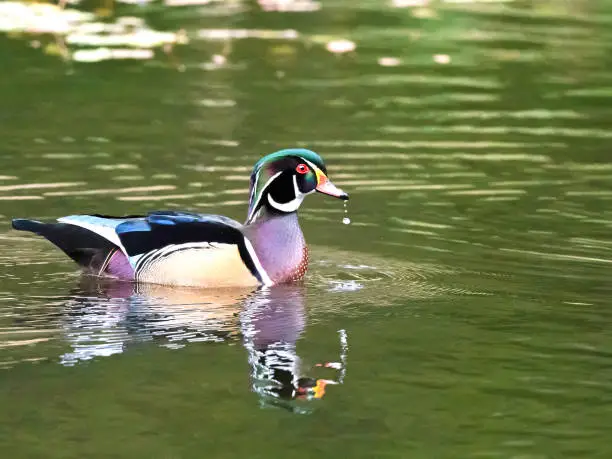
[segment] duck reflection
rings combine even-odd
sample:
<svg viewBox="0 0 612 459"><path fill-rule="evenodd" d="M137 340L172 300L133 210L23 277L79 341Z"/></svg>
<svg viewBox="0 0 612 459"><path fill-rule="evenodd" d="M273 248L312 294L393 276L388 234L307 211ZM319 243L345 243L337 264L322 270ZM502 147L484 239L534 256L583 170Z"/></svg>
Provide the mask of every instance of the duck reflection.
<svg viewBox="0 0 612 459"><path fill-rule="evenodd" d="M266 291L261 291L247 299L241 314L241 326L244 345L248 352L253 390L259 394L262 405L276 405L283 406L299 411L301 407L286 405L284 401L321 399L325 394L325 387L330 384L339 384L343 382L348 348L345 330L340 330L340 361L320 363L310 367L304 364L297 352L296 345L306 325L304 310L304 288L300 286L282 286ZM338 371L335 379L316 378L308 375L316 371L316 367L327 367Z"/></svg>
<svg viewBox="0 0 612 459"><path fill-rule="evenodd" d="M140 285L90 277L84 277L68 304L64 328L71 350L61 356L61 364L71 366L99 357L121 353L144 342L156 342L164 347L177 348L201 341L220 342L241 341L248 354L252 390L258 395L261 406L276 406L302 413L311 409L305 402L320 399L325 395L327 386L342 383L345 377L348 346L345 330L339 330L338 360L307 365L298 354L297 343L306 328L306 288L301 285L278 286L271 289L221 289L217 290L179 289L149 284ZM325 374L326 378L316 377L317 373Z"/></svg>

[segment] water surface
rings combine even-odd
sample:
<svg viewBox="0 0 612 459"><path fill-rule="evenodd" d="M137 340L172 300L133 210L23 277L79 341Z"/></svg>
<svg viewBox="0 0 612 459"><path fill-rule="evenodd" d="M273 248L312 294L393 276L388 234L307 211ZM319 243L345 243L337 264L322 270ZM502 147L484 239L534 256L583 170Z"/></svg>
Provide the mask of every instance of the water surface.
<svg viewBox="0 0 612 459"><path fill-rule="evenodd" d="M612 3L608 2L288 1L175 3L79 3L70 7L83 13L67 24L60 10L46 10L42 21L16 24L15 5L0 1L0 101L0 225L0 375L0 443L7 457L244 457L607 458L612 454L607 429L612 420L609 313L612 251L611 76ZM342 204L319 195L308 198L299 214L314 260L305 284L266 292L174 290L81 278L70 261L46 242L8 229L11 217L53 218L76 213L139 213L157 209L184 209L245 219L249 170L260 156L291 145L315 149L325 158L332 179L351 194L346 226ZM299 380L320 384L308 397L294 392Z"/></svg>

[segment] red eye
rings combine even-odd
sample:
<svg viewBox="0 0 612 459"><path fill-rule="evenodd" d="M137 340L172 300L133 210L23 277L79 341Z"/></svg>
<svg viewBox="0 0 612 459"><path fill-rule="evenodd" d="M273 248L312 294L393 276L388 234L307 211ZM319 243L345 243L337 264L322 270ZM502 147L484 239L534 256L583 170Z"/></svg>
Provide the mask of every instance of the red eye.
<svg viewBox="0 0 612 459"><path fill-rule="evenodd" d="M305 164L301 163L296 168L296 172L298 172L300 174L305 174L309 172L310 171L309 167Z"/></svg>

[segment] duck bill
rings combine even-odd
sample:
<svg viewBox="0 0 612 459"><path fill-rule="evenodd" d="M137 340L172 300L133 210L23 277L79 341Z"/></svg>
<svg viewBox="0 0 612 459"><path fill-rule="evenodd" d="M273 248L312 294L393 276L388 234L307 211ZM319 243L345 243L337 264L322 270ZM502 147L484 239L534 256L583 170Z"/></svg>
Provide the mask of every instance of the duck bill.
<svg viewBox="0 0 612 459"><path fill-rule="evenodd" d="M319 379L317 382L315 387L313 391L314 393L314 398L319 399L323 398L325 394L325 388L328 382L327 380Z"/></svg>
<svg viewBox="0 0 612 459"><path fill-rule="evenodd" d="M344 200L349 200L349 195L345 192L339 188L334 185L322 171L316 169L317 178L317 182L316 191L324 194L338 198Z"/></svg>

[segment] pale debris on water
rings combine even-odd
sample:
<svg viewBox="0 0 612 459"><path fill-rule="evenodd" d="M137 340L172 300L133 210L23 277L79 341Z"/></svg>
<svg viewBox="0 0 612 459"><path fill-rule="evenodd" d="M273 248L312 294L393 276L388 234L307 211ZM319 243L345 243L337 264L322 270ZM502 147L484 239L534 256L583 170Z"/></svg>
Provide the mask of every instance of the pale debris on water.
<svg viewBox="0 0 612 459"><path fill-rule="evenodd" d="M227 59L224 55L216 54L212 56L212 63L219 66L223 65L226 63Z"/></svg>
<svg viewBox="0 0 612 459"><path fill-rule="evenodd" d="M438 63L439 64L449 64L451 61L451 59L449 55L445 54L435 54L433 57L434 62Z"/></svg>
<svg viewBox="0 0 612 459"><path fill-rule="evenodd" d="M43 3L7 2L0 2L0 31L9 32L44 33L66 34L80 23L91 20L95 17L93 13L83 12L73 9L62 9L55 5Z"/></svg>
<svg viewBox="0 0 612 459"><path fill-rule="evenodd" d="M76 50L72 55L72 60L79 62L98 62L106 60L123 60L127 59L142 60L150 59L154 57L154 52L150 49L133 49L129 48L125 49L115 48L104 48Z"/></svg>
<svg viewBox="0 0 612 459"><path fill-rule="evenodd" d="M145 5L153 2L153 0L114 0L120 3L134 5Z"/></svg>
<svg viewBox="0 0 612 459"><path fill-rule="evenodd" d="M50 34L66 37L62 40L57 40L43 47L44 41L33 39L28 40L32 48L43 48L48 54L59 54L67 58L71 56L75 61L86 62L97 62L110 59L149 59L155 56L151 48L162 47L167 48L177 44L185 44L189 41L185 31L171 32L162 32L151 29L142 18L130 16L118 17L114 23L94 22L96 16L92 13L84 12L69 8L62 8L48 3L4 2L0 1L0 31L31 34ZM71 50L65 45L94 48Z"/></svg>
<svg viewBox="0 0 612 459"><path fill-rule="evenodd" d="M378 59L378 63L380 66L389 67L397 66L401 64L401 60L399 58L391 57L382 57Z"/></svg>
<svg viewBox="0 0 612 459"><path fill-rule="evenodd" d="M339 39L330 41L326 44L326 48L329 52L337 54L341 54L351 52L356 49L356 45L353 41L346 39Z"/></svg>
<svg viewBox="0 0 612 459"><path fill-rule="evenodd" d="M399 8L417 7L421 7L426 6L430 3L430 0L392 0L392 6Z"/></svg>
<svg viewBox="0 0 612 459"><path fill-rule="evenodd" d="M192 6L196 5L200 6L205 5L212 3L212 0L164 0L164 4L167 6Z"/></svg>
<svg viewBox="0 0 612 459"><path fill-rule="evenodd" d="M143 48L151 48L169 44L184 44L188 41L184 32L160 32L148 28L143 24L139 24L125 20L112 25L98 23L88 24L83 27L78 27L71 33L66 36L66 43L74 45L103 47L124 46Z"/></svg>
<svg viewBox="0 0 612 459"><path fill-rule="evenodd" d="M264 11L293 12L310 12L319 10L321 7L321 3L311 0L258 0L258 3Z"/></svg>
<svg viewBox="0 0 612 459"><path fill-rule="evenodd" d="M197 33L198 39L211 40L244 39L246 38L269 39L273 39L294 40L299 38L299 33L295 30L291 29L279 30L253 29L200 29Z"/></svg>

